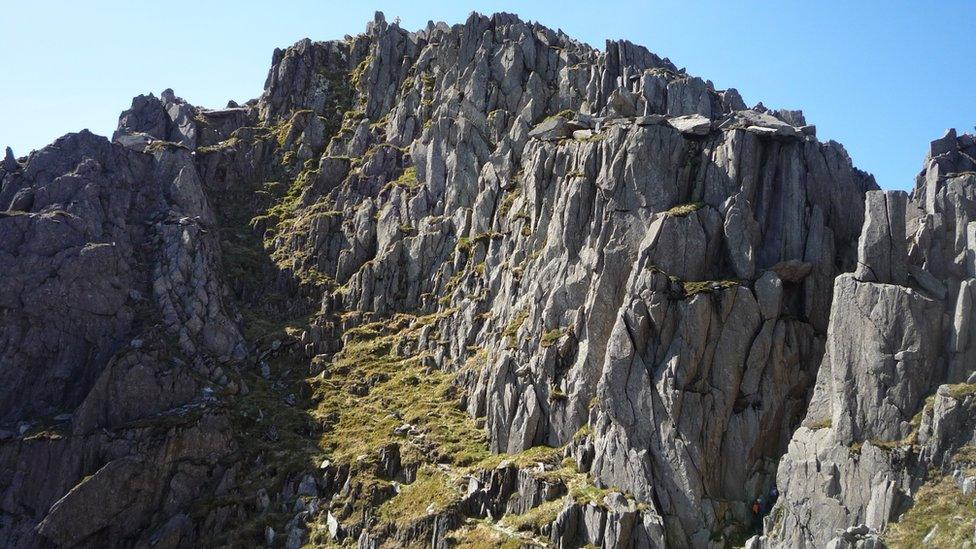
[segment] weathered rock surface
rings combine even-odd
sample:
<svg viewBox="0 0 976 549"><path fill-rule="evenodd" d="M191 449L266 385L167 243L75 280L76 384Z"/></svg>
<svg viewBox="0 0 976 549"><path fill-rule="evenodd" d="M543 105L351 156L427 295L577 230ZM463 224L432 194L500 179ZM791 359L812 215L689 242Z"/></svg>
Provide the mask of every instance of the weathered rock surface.
<svg viewBox="0 0 976 549"><path fill-rule="evenodd" d="M747 108L736 90L720 90L629 41L608 41L603 52L507 13L408 32L378 15L363 34L330 43L304 40L276 53L260 98L215 111L193 106L170 91L134 98L111 142L82 131L19 160L8 149L0 173L0 542L15 547L74 546L303 545L330 542L446 546L474 533L560 547L709 547L741 539L753 520L749 505L777 482L783 494L759 544L865 546L909 503L923 465L943 462L967 440L957 431L971 423L967 405L925 401L941 383L967 380L976 346L970 331L976 271L972 137L950 134L935 143L914 195L881 191L836 142L820 143L800 112ZM445 410L391 410L392 393L382 403L384 443L340 417L346 410L372 410L377 389L405 371L407 361L418 369L390 391L446 376L452 381L409 400L417 407L441 397L485 434L441 444L429 424ZM526 461L539 446L555 447L536 465L468 463L443 449L480 448ZM408 500L419 474L448 496ZM888 446L911 435L924 447L920 454ZM376 361L396 359L391 371L369 371ZM380 327L404 335L394 343L379 338ZM354 399L330 410L320 404L338 397Z"/></svg>
<svg viewBox="0 0 976 549"><path fill-rule="evenodd" d="M969 292L974 272L965 268L971 241L967 230L974 216L973 187L976 177L958 172L972 168L973 138L950 133L935 142L909 202L897 192L868 192L865 222L858 244L858 271L836 278L825 353L804 425L796 432L779 466L777 480L783 495L767 522L761 547L869 546L876 541L855 540L848 529L862 527L876 538L908 515L924 481L953 468L954 455L974 442L971 387L963 382L974 372L968 330L971 312Z"/></svg>

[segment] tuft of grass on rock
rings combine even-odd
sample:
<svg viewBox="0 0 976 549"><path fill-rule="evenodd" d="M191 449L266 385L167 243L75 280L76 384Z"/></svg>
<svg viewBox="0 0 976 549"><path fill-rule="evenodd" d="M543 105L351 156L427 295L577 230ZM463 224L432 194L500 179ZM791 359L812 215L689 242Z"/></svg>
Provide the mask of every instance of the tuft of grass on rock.
<svg viewBox="0 0 976 549"><path fill-rule="evenodd" d="M528 308L523 308L518 311L506 327L502 334L506 339L509 347L515 347L517 343L517 335L519 330L524 323L528 316Z"/></svg>
<svg viewBox="0 0 976 549"><path fill-rule="evenodd" d="M669 217L685 217L695 212L704 207L704 202L691 202L693 203L688 203L677 205L664 212L665 215Z"/></svg>
<svg viewBox="0 0 976 549"><path fill-rule="evenodd" d="M739 285L739 282L734 280L716 280L714 281L683 281L682 286L685 296L689 297L701 293L706 293L718 291Z"/></svg>
<svg viewBox="0 0 976 549"><path fill-rule="evenodd" d="M567 333L567 330L560 328L555 328L557 329L550 330L543 333L540 340L540 345L544 348L550 347L558 341L561 337Z"/></svg>

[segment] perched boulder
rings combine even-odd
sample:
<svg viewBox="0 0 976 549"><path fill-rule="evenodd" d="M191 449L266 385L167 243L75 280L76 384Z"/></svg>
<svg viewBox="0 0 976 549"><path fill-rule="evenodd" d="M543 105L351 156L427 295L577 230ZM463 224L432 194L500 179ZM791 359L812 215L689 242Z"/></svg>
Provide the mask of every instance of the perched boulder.
<svg viewBox="0 0 976 549"><path fill-rule="evenodd" d="M711 130L711 120L704 116L697 114L691 114L668 119L668 123L677 130L682 133L691 135L700 136L707 135Z"/></svg>
<svg viewBox="0 0 976 549"><path fill-rule="evenodd" d="M572 130L567 120L560 116L553 116L548 118L536 126L528 133L529 137L545 141L552 141L566 138L572 136Z"/></svg>

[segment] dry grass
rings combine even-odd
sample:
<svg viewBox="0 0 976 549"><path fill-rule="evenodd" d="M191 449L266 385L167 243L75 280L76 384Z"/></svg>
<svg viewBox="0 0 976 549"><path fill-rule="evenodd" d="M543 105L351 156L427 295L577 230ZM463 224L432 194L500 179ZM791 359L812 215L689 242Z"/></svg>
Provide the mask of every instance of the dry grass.
<svg viewBox="0 0 976 549"><path fill-rule="evenodd" d="M664 212L665 215L669 217L684 217L693 213L704 207L704 202L692 202L694 203L689 203L677 205Z"/></svg>
<svg viewBox="0 0 976 549"><path fill-rule="evenodd" d="M923 538L934 528L938 528L928 547L962 547L964 542L972 540L974 524L976 520L976 508L972 504L973 496L966 496L957 488L950 475L940 476L928 480L917 493L914 505L895 523L889 525L883 536L885 543L893 549L921 547ZM976 469L967 469L964 474L971 475L976 474Z"/></svg>

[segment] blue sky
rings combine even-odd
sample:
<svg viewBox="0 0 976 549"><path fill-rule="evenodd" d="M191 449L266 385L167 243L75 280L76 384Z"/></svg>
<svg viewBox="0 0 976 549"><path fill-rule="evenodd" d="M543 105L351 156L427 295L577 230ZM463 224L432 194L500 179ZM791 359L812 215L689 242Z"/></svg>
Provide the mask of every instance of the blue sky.
<svg viewBox="0 0 976 549"><path fill-rule="evenodd" d="M0 81L0 146L11 145L19 157L67 132L85 128L108 136L133 95L173 88L177 94L200 106L221 107L230 99L244 101L260 94L274 48L287 46L304 37L323 41L361 32L375 9L385 12L389 21L399 15L402 26L415 31L431 20L462 22L471 10L487 13L504 11L557 28L600 49L608 37L633 40L722 88L736 87L750 106L761 100L767 107L802 108L822 138L843 142L858 167L875 174L881 187L909 189L921 165L928 142L950 127L971 133L976 122L976 56L971 45L976 32L976 1L909 2L707 1L466 2L430 1L392 2L146 1L62 2L17 0L4 4L0 51L5 66Z"/></svg>

